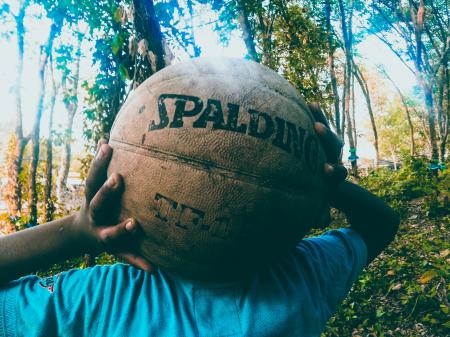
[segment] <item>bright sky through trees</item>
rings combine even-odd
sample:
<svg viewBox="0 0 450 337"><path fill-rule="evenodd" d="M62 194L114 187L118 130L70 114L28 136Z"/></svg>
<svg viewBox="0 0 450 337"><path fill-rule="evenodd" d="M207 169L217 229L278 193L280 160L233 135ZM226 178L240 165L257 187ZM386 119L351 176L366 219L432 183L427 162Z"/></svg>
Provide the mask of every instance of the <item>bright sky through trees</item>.
<svg viewBox="0 0 450 337"><path fill-rule="evenodd" d="M48 34L49 23L44 19L27 20L27 43L33 44L33 48L27 48L26 51L33 50L33 54L26 54L23 85L24 101L25 131L29 130L33 122L38 91L38 75L37 70L39 45ZM0 70L0 92L1 108L0 129L8 129L13 133L15 105L14 101L15 97L11 89L16 79L17 49L14 35L9 39L0 38L0 47L2 63ZM415 84L414 76L393 54L389 49L374 36L370 36L357 46L358 53L366 60L369 70L379 64L383 65L392 78L406 94L410 92ZM213 30L213 25L205 25L197 24L196 33L196 40L202 51L202 56L215 57L225 56L243 58L246 52L244 43L238 31L233 32L228 45L224 46L219 43L218 33ZM363 135L359 140L359 156L374 159L373 146L364 135L371 132L365 125L368 118L363 98L360 93L357 100L358 108L361 112L357 116L358 127ZM76 139L74 149L76 153L83 150L82 130L82 117L79 112L76 117L74 130ZM83 61L81 68L81 79L86 80L93 79L95 70L88 58ZM62 103L58 101L55 111L55 125L62 125L66 117ZM46 120L49 116L44 112L42 128L44 138L48 133ZM88 43L84 43L84 53L89 55L89 48ZM181 54L176 54L176 59L183 59L188 56ZM392 95L396 94L392 87ZM5 141L0 144L5 146Z"/></svg>

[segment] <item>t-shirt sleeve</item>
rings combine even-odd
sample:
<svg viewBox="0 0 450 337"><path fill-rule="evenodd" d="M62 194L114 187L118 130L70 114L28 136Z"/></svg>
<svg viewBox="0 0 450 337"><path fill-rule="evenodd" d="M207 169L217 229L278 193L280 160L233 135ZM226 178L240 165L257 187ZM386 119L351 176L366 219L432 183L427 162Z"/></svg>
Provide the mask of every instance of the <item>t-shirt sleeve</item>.
<svg viewBox="0 0 450 337"><path fill-rule="evenodd" d="M79 270L72 270L48 277L42 278L33 275L27 276L11 282L7 285L0 288L0 337L7 336L47 336L59 335L70 336L83 336L94 335L103 319L102 305L105 297L105 291L112 289L120 283L121 279L128 279L127 275L129 268L124 268L120 266L95 266L95 267Z"/></svg>
<svg viewBox="0 0 450 337"><path fill-rule="evenodd" d="M297 247L303 262L307 269L310 275L309 279L311 288L320 293L322 299L326 301L329 313L333 313L342 300L346 297L351 287L367 264L367 247L361 236L355 231L349 228L344 228L336 230L331 230L320 236L312 238L304 239Z"/></svg>

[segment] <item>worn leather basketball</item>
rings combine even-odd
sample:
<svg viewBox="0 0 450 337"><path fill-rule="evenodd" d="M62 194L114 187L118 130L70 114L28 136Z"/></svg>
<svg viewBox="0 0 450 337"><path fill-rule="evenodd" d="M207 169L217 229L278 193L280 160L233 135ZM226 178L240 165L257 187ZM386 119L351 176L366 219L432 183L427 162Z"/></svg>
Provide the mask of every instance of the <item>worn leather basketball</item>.
<svg viewBox="0 0 450 337"><path fill-rule="evenodd" d="M313 130L313 118L304 100L286 80L265 66L243 59L206 59L198 58L172 65L158 72L145 81L126 102L116 118L110 137L113 155L108 172L117 172L124 177L125 188L122 204L122 217L133 217L141 224L144 234L137 244L141 253L164 270L195 278L222 279L248 272L293 247L317 221L324 208L324 186L322 169L325 157Z"/></svg>

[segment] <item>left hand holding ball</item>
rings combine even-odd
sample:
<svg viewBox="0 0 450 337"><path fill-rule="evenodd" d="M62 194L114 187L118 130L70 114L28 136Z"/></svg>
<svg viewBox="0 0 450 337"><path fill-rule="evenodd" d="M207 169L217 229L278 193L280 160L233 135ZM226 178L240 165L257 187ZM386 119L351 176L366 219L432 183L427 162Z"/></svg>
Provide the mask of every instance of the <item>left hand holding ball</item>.
<svg viewBox="0 0 450 337"><path fill-rule="evenodd" d="M105 251L111 252L122 258L127 262L136 267L151 273L152 268L151 263L135 252L133 248L133 242L140 231L140 225L133 219L128 219L116 225L120 209L120 200L123 190L123 183L121 175L113 173L107 180L107 168L112 155L112 148L107 144L105 140L101 140L98 145L98 150L90 168L86 181L85 198L85 202L76 216L75 223L75 227L78 232L79 240L87 252L98 253Z"/></svg>

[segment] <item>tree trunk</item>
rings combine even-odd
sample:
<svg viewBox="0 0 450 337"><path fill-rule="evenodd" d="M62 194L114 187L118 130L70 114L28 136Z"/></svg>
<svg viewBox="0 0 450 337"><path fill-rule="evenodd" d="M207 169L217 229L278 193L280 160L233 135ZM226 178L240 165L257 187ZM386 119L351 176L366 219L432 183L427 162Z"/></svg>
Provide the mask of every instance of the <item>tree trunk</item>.
<svg viewBox="0 0 450 337"><path fill-rule="evenodd" d="M146 39L148 43L149 49L155 56L156 59L155 66L156 71L160 70L166 66L164 46L163 45L163 37L161 32L160 25L155 13L153 0L133 0L134 10L135 10L134 23L138 39L138 41L142 39ZM140 84L145 78L139 80Z"/></svg>
<svg viewBox="0 0 450 337"><path fill-rule="evenodd" d="M356 130L356 117L355 98L355 77L352 73L351 80L351 102L352 104L351 109L352 113L351 115L352 119L353 131L353 137L355 145L355 148L357 148L358 144L358 142Z"/></svg>
<svg viewBox="0 0 450 337"><path fill-rule="evenodd" d="M343 0L338 0L338 3L340 11L342 33L344 42L345 62L344 87L344 94L343 111L345 118L347 121L347 135L349 142L350 150L356 154L356 145L354 137L353 138L354 132L350 112L351 84L353 73L352 67L353 61L353 38L352 27L353 5L353 0L350 0L347 11L348 11L348 19L344 7ZM351 160L352 172L353 176L358 176L357 165L357 160Z"/></svg>
<svg viewBox="0 0 450 337"><path fill-rule="evenodd" d="M411 17L414 25L414 33L416 45L416 53L414 59L416 73L416 77L421 88L423 90L425 102L425 109L427 113L427 119L429 130L431 153L431 160L437 161L439 157L438 145L437 144L436 126L433 96L433 83L426 80L430 74L427 74L427 68L423 61L423 56L425 53L422 39L422 35L424 24L424 4L423 0L420 0L417 13L415 13L414 3L410 0L409 0Z"/></svg>
<svg viewBox="0 0 450 337"><path fill-rule="evenodd" d="M378 134L374 115L371 101L369 89L366 81L363 75L358 66L354 62L353 66L354 68L354 74L359 84L365 98L370 118L373 133L374 137L374 146L376 153L376 165L377 167L380 160Z"/></svg>
<svg viewBox="0 0 450 337"><path fill-rule="evenodd" d="M62 27L62 22L58 20L52 23L48 39L45 46L42 47L41 52L41 61L39 71L39 94L35 120L31 136L32 144L32 156L30 168L30 200L29 205L30 211L29 224L33 226L38 223L37 204L37 181L36 181L40 150L40 126L44 105L43 107L45 92L45 72L49 57L52 51L53 43L54 39L59 33Z"/></svg>
<svg viewBox="0 0 450 337"><path fill-rule="evenodd" d="M245 4L243 4L243 1L238 1L238 20L240 27L242 31L242 37L246 46L248 55L254 62L259 62L259 57L256 48L254 39L247 12L245 8Z"/></svg>
<svg viewBox="0 0 450 337"><path fill-rule="evenodd" d="M45 207L45 221L48 222L53 221L54 205L52 198L53 176L52 172L53 166L53 123L54 109L57 93L57 88L53 76L53 70L52 73L52 81L53 93L50 101L49 112L49 134L46 145L47 158L46 159L46 170L45 193L44 199Z"/></svg>
<svg viewBox="0 0 450 337"><path fill-rule="evenodd" d="M424 93L425 101L425 107L427 114L427 118L429 133L429 137L431 152L431 160L435 160L435 161L439 159L439 154L437 142L435 114L433 103L433 99L432 90L427 83L424 83L424 79L420 76L419 82L421 86Z"/></svg>
<svg viewBox="0 0 450 337"><path fill-rule="evenodd" d="M13 219L19 216L22 209L22 183L20 179L20 175L22 171L24 151L29 139L24 137L22 119L22 99L21 90L23 74L24 52L24 39L25 35L24 20L29 2L28 0L21 2L18 14L14 17L16 26L18 56L18 60L16 72L16 84L14 88L16 111L16 125L12 152L7 160L7 172L8 180L5 192L5 200L7 204L9 213Z"/></svg>
<svg viewBox="0 0 450 337"><path fill-rule="evenodd" d="M72 99L63 101L67 112L67 121L64 139L64 144L61 164L58 177L57 188L56 188L58 200L62 201L66 190L67 180L71 162L71 147L74 118L78 109L78 88L80 67L82 35L79 34L77 44L75 64L75 71L71 88L67 88L67 80L63 78L62 84L64 92Z"/></svg>
<svg viewBox="0 0 450 337"><path fill-rule="evenodd" d="M440 137L439 150L439 159L441 163L445 162L446 152L446 146L449 132L449 128L450 120L448 103L449 89L449 78L448 73L447 62L444 62L443 66L442 66L438 84L438 97L437 101L438 121L439 139ZM445 96L447 96L447 104L445 104Z"/></svg>
<svg viewBox="0 0 450 337"><path fill-rule="evenodd" d="M342 140L344 137L340 126L341 124L341 118L339 102L339 94L337 85L337 81L335 67L335 61L334 54L336 49L333 43L332 33L331 18L331 5L330 0L325 0L325 17L326 23L327 43L328 55L327 60L329 68L331 85L333 93L334 108L335 118L335 126L336 133Z"/></svg>

